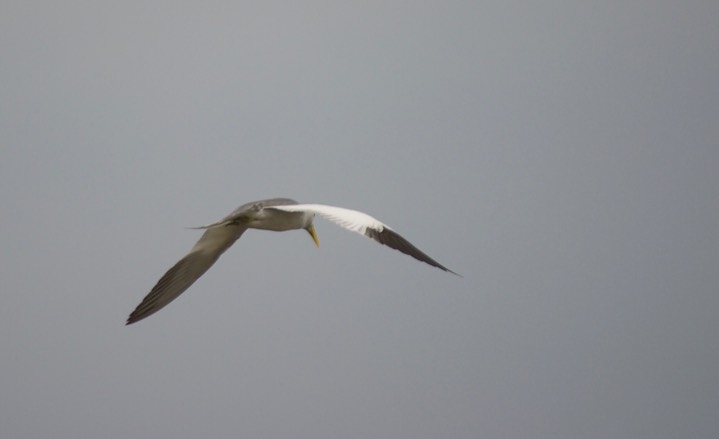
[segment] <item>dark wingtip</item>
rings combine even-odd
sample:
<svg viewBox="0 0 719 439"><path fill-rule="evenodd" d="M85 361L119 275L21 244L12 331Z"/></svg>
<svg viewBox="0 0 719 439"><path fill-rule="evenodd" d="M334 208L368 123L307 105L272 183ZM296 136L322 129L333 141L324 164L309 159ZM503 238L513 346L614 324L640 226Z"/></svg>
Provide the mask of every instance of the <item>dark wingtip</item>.
<svg viewBox="0 0 719 439"><path fill-rule="evenodd" d="M463 276L447 268L420 250L396 232L387 227L380 231L372 228L367 228L365 232L366 236L382 244L399 251L420 261L460 277L464 277Z"/></svg>
<svg viewBox="0 0 719 439"><path fill-rule="evenodd" d="M128 317L126 321L125 326L127 326L137 322L137 321L141 320L141 318L137 318L134 314L134 312L128 316Z"/></svg>
<svg viewBox="0 0 719 439"><path fill-rule="evenodd" d="M464 278L464 276L458 273L457 273L450 269L441 265L442 264L437 263L437 264L435 267L440 269L444 271L452 274L461 278Z"/></svg>
<svg viewBox="0 0 719 439"><path fill-rule="evenodd" d="M459 278L464 278L464 276L449 269L444 269L448 272L455 275L456 276L461 277Z"/></svg>

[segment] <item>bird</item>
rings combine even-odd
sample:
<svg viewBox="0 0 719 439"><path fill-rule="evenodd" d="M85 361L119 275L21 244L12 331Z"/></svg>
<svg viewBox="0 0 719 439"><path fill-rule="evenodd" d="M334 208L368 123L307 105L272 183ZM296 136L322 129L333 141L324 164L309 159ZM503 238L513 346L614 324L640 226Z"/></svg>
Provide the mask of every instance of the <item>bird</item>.
<svg viewBox="0 0 719 439"><path fill-rule="evenodd" d="M289 198L273 198L243 204L218 222L198 227L191 228L205 230L201 237L188 253L165 273L129 316L125 325L130 325L148 317L162 309L184 292L214 264L222 254L236 242L248 228L275 231L283 231L305 229L319 248L319 241L313 223L315 215L326 219L348 230L359 233L380 243L439 269L460 276L424 253L384 223L365 213L345 208L321 204L301 204Z"/></svg>

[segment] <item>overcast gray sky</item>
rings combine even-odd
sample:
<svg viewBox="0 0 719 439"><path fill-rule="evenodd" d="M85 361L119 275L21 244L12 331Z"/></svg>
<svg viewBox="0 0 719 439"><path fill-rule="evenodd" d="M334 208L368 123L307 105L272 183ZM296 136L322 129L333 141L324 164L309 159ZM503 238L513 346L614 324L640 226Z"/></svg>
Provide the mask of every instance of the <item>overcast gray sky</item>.
<svg viewBox="0 0 719 439"><path fill-rule="evenodd" d="M0 350L0 436L7 438L247 437L252 438L714 438L719 428L719 4L715 2L332 1L66 2L9 0L0 5ZM199 282L166 309L135 325L124 327L124 320L164 272L192 246L201 233L184 228L216 221L244 202L277 196L354 208L378 217L464 279L447 274L318 219L319 250L304 232L248 232Z"/></svg>

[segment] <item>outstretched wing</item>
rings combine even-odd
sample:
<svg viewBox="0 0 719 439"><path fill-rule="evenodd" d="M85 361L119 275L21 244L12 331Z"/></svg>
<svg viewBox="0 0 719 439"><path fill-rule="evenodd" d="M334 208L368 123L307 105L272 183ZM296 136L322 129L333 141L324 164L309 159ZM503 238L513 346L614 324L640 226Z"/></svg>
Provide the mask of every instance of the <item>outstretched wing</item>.
<svg viewBox="0 0 719 439"><path fill-rule="evenodd" d="M459 276L458 274L447 268L430 257L393 230L392 228L373 217L362 212L344 208L319 204L297 204L295 205L288 205L265 207L265 209L275 209L290 212L311 212L335 223L344 228L364 235L382 244L406 254L428 264Z"/></svg>
<svg viewBox="0 0 719 439"><path fill-rule="evenodd" d="M214 264L217 260L242 234L247 228L237 225L219 225L217 226L209 226L192 250L164 274L157 283L137 307L130 315L126 324L131 324L150 316L170 303L186 290Z"/></svg>

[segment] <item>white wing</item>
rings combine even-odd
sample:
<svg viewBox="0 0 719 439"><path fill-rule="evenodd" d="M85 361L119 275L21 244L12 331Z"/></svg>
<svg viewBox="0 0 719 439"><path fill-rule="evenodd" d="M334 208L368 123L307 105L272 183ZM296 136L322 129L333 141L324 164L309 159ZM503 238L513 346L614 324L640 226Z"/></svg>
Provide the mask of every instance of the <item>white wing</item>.
<svg viewBox="0 0 719 439"><path fill-rule="evenodd" d="M339 225L344 228L361 234L365 234L367 227L381 232L385 228L390 227L375 218L362 212L344 208L319 204L296 204L294 205L287 205L266 207L266 209L275 209L290 212L310 212L323 217Z"/></svg>
<svg viewBox="0 0 719 439"><path fill-rule="evenodd" d="M370 215L355 210L320 204L297 204L266 207L264 209L273 209L291 212L310 212L327 219L346 229L362 234L382 244L413 257L418 260L451 273L457 274L439 263L420 250L388 226Z"/></svg>

